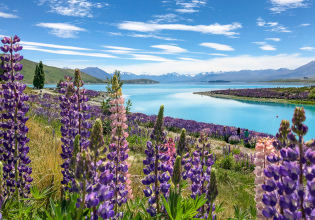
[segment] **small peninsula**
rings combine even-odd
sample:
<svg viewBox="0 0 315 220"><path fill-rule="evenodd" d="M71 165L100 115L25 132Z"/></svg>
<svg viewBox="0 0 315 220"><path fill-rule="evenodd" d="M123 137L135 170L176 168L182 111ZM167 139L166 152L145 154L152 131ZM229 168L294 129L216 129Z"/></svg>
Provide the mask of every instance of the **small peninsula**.
<svg viewBox="0 0 315 220"><path fill-rule="evenodd" d="M266 88L244 89L235 89L219 90L200 92L194 92L193 94L203 95L220 98L239 100L246 101L266 102L283 103L294 104L298 104L315 105L315 86L306 86L302 87L296 88L298 87L280 88L281 87L273 88Z"/></svg>

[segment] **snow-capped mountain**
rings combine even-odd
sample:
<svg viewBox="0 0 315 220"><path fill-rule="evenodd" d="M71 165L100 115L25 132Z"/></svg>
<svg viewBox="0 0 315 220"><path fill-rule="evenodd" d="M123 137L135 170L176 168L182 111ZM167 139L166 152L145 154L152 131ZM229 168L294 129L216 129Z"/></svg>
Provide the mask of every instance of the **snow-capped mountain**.
<svg viewBox="0 0 315 220"><path fill-rule="evenodd" d="M187 75L180 74L175 72L158 75L153 75L145 74L137 75L133 73L129 72L121 72L121 76L122 80L143 79L149 79L163 83L170 82L198 82L203 81L205 82L210 81L221 80L235 82L243 82L264 81L280 79L296 79L306 77L315 78L315 61L313 61L296 69L292 70L281 68L277 70L270 69L260 70L247 70L224 72L217 73L211 72L203 72L193 75L185 74ZM108 73L96 67L89 67L81 70L88 74L101 79L106 79L106 77L112 76L114 73Z"/></svg>

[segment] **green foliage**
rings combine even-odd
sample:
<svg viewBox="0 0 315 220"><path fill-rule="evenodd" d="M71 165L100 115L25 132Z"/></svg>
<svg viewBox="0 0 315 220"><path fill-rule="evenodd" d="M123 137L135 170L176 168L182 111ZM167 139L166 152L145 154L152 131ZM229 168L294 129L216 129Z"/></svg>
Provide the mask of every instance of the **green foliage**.
<svg viewBox="0 0 315 220"><path fill-rule="evenodd" d="M50 209L46 211L47 218L44 219L51 220L69 220L76 219L78 213L77 210L76 206L77 200L79 197L79 195L74 193L69 193L69 198L67 199L62 199L61 201L57 201L56 204L51 198L50 203ZM89 210L90 209L85 209L83 213L82 219L84 219L84 217L88 216Z"/></svg>
<svg viewBox="0 0 315 220"><path fill-rule="evenodd" d="M169 197L167 202L163 195L161 195L165 209L170 220L181 220L200 219L198 218L194 218L198 213L198 209L203 206L206 202L207 200L202 196L200 197L196 196L196 199L189 198L187 199L183 199L183 197L173 189L172 190L171 188Z"/></svg>
<svg viewBox="0 0 315 220"><path fill-rule="evenodd" d="M130 99L128 99L128 101L126 103L126 114L130 114L130 110L132 105L132 103Z"/></svg>
<svg viewBox="0 0 315 220"><path fill-rule="evenodd" d="M237 148L234 148L232 151L234 152L232 153L236 155L241 153L241 150Z"/></svg>
<svg viewBox="0 0 315 220"><path fill-rule="evenodd" d="M103 134L105 135L109 135L110 134L112 129L110 123L111 125L111 121L108 117L104 117L106 118L102 121Z"/></svg>
<svg viewBox="0 0 315 220"><path fill-rule="evenodd" d="M256 219L257 213L257 212L256 208L251 205L248 209L243 210L237 206L235 204L234 207L234 217L232 218L227 218L230 220L252 220Z"/></svg>
<svg viewBox="0 0 315 220"><path fill-rule="evenodd" d="M315 99L315 88L313 88L310 92L308 96L309 99Z"/></svg>
<svg viewBox="0 0 315 220"><path fill-rule="evenodd" d="M3 219L21 219L25 220L40 219L46 219L45 216L46 216L45 211L47 208L47 204L49 204L49 200L51 199L51 195L55 192L52 188L53 187L48 187L39 192L38 188L34 185L31 189L31 197L17 201L15 197L5 200L4 203L1 208L2 218Z"/></svg>
<svg viewBox="0 0 315 220"><path fill-rule="evenodd" d="M229 170L232 169L234 160L232 156L226 156L222 158L218 163L221 168Z"/></svg>
<svg viewBox="0 0 315 220"><path fill-rule="evenodd" d="M111 106L109 103L111 100L111 99L109 96L106 100L103 100L102 104L101 102L101 107L100 107L104 115L109 115L112 113L108 110L112 107Z"/></svg>
<svg viewBox="0 0 315 220"><path fill-rule="evenodd" d="M44 67L42 61L40 61L39 65L36 65L34 77L33 81L33 85L35 89L42 89L44 86L45 82L45 78Z"/></svg>

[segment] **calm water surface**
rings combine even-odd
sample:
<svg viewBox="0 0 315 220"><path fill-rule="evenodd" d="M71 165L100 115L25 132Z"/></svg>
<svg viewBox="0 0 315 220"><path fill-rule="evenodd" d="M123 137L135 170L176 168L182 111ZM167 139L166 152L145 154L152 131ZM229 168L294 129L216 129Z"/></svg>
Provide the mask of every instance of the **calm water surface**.
<svg viewBox="0 0 315 220"><path fill-rule="evenodd" d="M235 88L239 89L244 88L286 87L299 86L302 85L289 85L240 83L238 84L233 83L225 84L195 83L169 83L167 84L137 85L127 84L123 85L123 92L126 99L131 99L133 105L131 109L132 112L139 112L147 114L157 114L161 104L165 105L165 116L169 116L177 118L189 119L197 121L245 128L275 135L282 119L286 119L291 122L295 106L290 104L265 103L244 101L240 101L216 98L192 94L193 92ZM309 132L306 136L306 140L315 137L315 106L309 106L305 105L306 117L306 124L309 128ZM88 89L106 91L105 85L92 85L86 84L84 88Z"/></svg>

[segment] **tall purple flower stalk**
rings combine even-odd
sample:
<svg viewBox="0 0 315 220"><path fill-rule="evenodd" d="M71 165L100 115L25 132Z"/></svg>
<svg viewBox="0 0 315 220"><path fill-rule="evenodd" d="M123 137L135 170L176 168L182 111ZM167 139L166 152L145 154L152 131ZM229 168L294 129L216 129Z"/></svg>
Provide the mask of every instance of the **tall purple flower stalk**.
<svg viewBox="0 0 315 220"><path fill-rule="evenodd" d="M192 182L191 189L192 192L191 197L196 199L196 196L207 195L210 183L211 167L214 163L213 158L213 154L209 154L209 151L206 150L207 145L206 144L207 139L202 132L199 141L201 143L201 147L197 145L196 149L193 153L192 167L190 170L189 176ZM207 219L208 217L208 213L215 210L214 203L212 210L210 207L210 201L206 201L208 203L201 207L200 213L196 217Z"/></svg>
<svg viewBox="0 0 315 220"><path fill-rule="evenodd" d="M74 163L71 163L71 160L72 156L77 154L73 154L74 146L74 140L76 135L80 134L80 139L79 152L88 147L89 143L88 139L90 135L90 131L91 125L89 121L90 115L87 111L91 108L86 102L88 101L88 97L85 95L86 91L84 88L80 88L84 85L80 75L80 71L76 68L74 82L71 82L72 78L68 76L65 76L66 81L59 84L61 88L60 91L61 94L60 99L61 103L60 104L61 110L60 115L62 116L61 123L64 125L61 127L62 139L62 152L61 156L64 162L61 166L64 170L62 172L64 177L61 183L66 185L73 179L74 175ZM72 160L73 162L76 160Z"/></svg>
<svg viewBox="0 0 315 220"><path fill-rule="evenodd" d="M24 58L18 53L13 53L22 50L22 46L19 45L20 39L17 35L13 38L3 37L2 43L5 45L0 48L5 53L9 52L9 54L4 54L0 59L6 63L0 67L5 71L1 78L6 82L2 86L2 91L3 97L1 101L2 107L1 123L2 130L0 133L1 138L0 158L3 163L4 193L3 191L4 197L8 197L15 196L19 202L19 196L23 197L27 197L30 192L30 184L33 179L29 176L32 172L32 168L28 166L31 161L27 155L29 148L26 144L30 141L27 137L28 128L25 124L28 119L25 115L29 108L24 102L28 100L28 96L23 93L26 86L25 84L18 82L23 79L23 75L18 72L22 69L23 65L18 62Z"/></svg>
<svg viewBox="0 0 315 220"><path fill-rule="evenodd" d="M77 154L76 160L75 179L72 180L72 191L82 195L78 201L77 206L79 209L79 219L82 215L82 211L86 208L91 209L91 220L97 220L99 216L104 219L108 219L116 215L113 209L114 205L110 203L114 195L114 190L111 189L110 184L114 176L106 164L102 162L107 158L100 159L100 152L106 152L107 150L103 137L103 132L101 120L97 119L94 124L90 140L89 148L86 150L84 149ZM79 141L79 135L77 135L74 144L74 152L79 151Z"/></svg>
<svg viewBox="0 0 315 220"><path fill-rule="evenodd" d="M110 119L112 120L111 125L112 129L111 134L112 134L111 139L112 142L109 146L109 152L106 157L111 161L107 165L110 171L110 172L114 174L113 180L110 185L114 191L114 197L112 201L112 205L115 205L115 211L116 215L115 218L119 218L123 216L123 212L119 212L119 207L124 203L126 203L127 199L128 193L131 194L131 190L129 177L127 160L129 155L128 154L128 143L126 139L128 137L128 133L125 131L128 127L125 122L126 122L126 111L124 105L124 100L121 89L122 84L120 80L120 75L118 71L109 81L108 86L109 95L112 99L110 102L111 106L110 110L111 114Z"/></svg>
<svg viewBox="0 0 315 220"><path fill-rule="evenodd" d="M270 156L266 159L273 164L267 167L264 171L264 173L267 179L262 187L265 192L262 201L266 206L262 213L266 218L281 219L315 219L315 182L314 178L315 168L315 152L311 147L315 146L315 141L313 140L305 144L303 137L308 132L308 127L303 123L306 119L304 109L296 107L292 121L291 132L287 132L287 138L285 142L283 137L279 140L280 143L287 143L280 151L280 157ZM283 126L286 131L288 126Z"/></svg>
<svg viewBox="0 0 315 220"><path fill-rule="evenodd" d="M149 141L147 143L147 149L145 150L146 158L142 161L145 166L143 170L144 174L147 175L141 182L147 187L143 191L146 197L148 197L149 206L147 212L153 217L161 213L160 201L159 194L162 193L166 198L170 187L168 183L170 179L170 175L167 174L167 172L172 173L171 167L167 163L171 156L166 155L165 153L168 149L165 143L166 143L165 134L163 130L163 118L164 108L163 104L160 108L151 136L153 143Z"/></svg>

